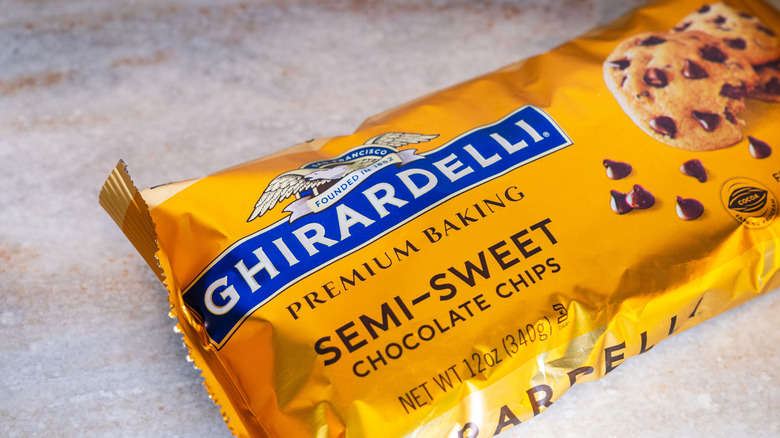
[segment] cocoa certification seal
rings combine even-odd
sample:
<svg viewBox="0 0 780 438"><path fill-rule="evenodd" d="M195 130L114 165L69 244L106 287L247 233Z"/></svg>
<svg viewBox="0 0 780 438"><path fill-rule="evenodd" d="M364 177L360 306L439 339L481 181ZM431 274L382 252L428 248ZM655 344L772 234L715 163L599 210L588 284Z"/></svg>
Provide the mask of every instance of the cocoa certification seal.
<svg viewBox="0 0 780 438"><path fill-rule="evenodd" d="M721 188L721 200L727 212L740 223L749 228L762 228L769 225L777 216L778 202L774 195L766 186L752 179L741 177L737 177L726 181Z"/></svg>

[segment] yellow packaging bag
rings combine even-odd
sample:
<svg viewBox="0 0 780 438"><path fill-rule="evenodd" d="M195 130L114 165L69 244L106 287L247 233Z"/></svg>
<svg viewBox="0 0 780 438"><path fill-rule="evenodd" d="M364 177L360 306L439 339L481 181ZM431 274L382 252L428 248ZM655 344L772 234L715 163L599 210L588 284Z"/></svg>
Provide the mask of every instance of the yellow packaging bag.
<svg viewBox="0 0 780 438"><path fill-rule="evenodd" d="M699 0L668 1L652 4L613 24L546 53L370 118L352 135L314 140L203 178L137 191L121 161L104 186L100 200L168 290L173 313L193 359L232 431L240 437L486 437L510 430L545 410L574 384L601 378L630 357L642 354L662 340L780 285L777 212L780 193L780 128L780 13L761 1L732 1L702 6Z"/></svg>

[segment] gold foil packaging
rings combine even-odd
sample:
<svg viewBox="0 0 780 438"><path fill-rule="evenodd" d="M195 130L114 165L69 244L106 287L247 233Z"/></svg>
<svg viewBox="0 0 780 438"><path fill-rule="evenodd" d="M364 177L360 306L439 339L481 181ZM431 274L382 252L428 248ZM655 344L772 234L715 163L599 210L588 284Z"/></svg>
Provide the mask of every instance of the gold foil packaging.
<svg viewBox="0 0 780 438"><path fill-rule="evenodd" d="M707 5L688 0L654 2L635 15L551 51L368 119L354 134L310 141L267 157L191 181L137 191L121 161L104 186L99 200L164 284L191 356L234 434L244 437L487 437L517 428L552 405L571 385L603 377L630 357L647 352L660 341L780 285L777 214L780 177L776 148L780 143L778 94L780 13L760 1L738 1Z"/></svg>

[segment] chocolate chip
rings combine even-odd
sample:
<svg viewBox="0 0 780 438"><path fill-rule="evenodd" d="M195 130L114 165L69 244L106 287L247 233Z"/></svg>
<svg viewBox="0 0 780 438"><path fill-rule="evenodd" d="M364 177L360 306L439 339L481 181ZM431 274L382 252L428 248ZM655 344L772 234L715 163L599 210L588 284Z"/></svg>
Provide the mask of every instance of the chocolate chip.
<svg viewBox="0 0 780 438"><path fill-rule="evenodd" d="M644 40L639 43L639 46L652 46L661 44L665 42L666 42L666 40L660 37L656 36L650 36Z"/></svg>
<svg viewBox="0 0 780 438"><path fill-rule="evenodd" d="M707 181L707 176L706 171L703 165L700 160L696 159L692 159L682 164L680 170L684 175L692 177L703 183Z"/></svg>
<svg viewBox="0 0 780 438"><path fill-rule="evenodd" d="M686 59L682 73L685 78L692 79L700 79L707 78L708 74L706 70L702 67L694 62Z"/></svg>
<svg viewBox="0 0 780 438"><path fill-rule="evenodd" d="M705 60L717 63L723 63L728 59L727 55L716 46L706 46L700 50L701 56Z"/></svg>
<svg viewBox="0 0 780 438"><path fill-rule="evenodd" d="M659 116L649 122L650 127L657 132L664 135L674 138L676 134L677 129L674 120L668 117L664 116Z"/></svg>
<svg viewBox="0 0 780 438"><path fill-rule="evenodd" d="M604 166L605 166L607 175L610 179L616 180L624 178L630 174L632 170L632 166L627 163L606 159L602 161Z"/></svg>
<svg viewBox="0 0 780 438"><path fill-rule="evenodd" d="M739 12L738 15L743 18L750 19L751 19L754 17L751 15L743 12Z"/></svg>
<svg viewBox="0 0 780 438"><path fill-rule="evenodd" d="M774 77L764 85L764 91L769 94L778 95L780 95L780 80L776 77Z"/></svg>
<svg viewBox="0 0 780 438"><path fill-rule="evenodd" d="M705 13L709 11L710 10L710 6L706 4L702 5L697 11L699 13Z"/></svg>
<svg viewBox="0 0 780 438"><path fill-rule="evenodd" d="M725 17L721 15L718 15L715 19L711 20L709 20L715 24L722 24L726 22L727 21Z"/></svg>
<svg viewBox="0 0 780 438"><path fill-rule="evenodd" d="M753 66L756 72L760 72L766 69L770 69L778 71L780 71L780 59L773 61L763 64L759 65L755 65Z"/></svg>
<svg viewBox="0 0 780 438"><path fill-rule="evenodd" d="M754 158L761 159L766 158L770 156L772 152L772 148L766 142L759 140L752 136L748 136L749 142L749 149L750 153Z"/></svg>
<svg viewBox="0 0 780 438"><path fill-rule="evenodd" d="M716 114L696 111L693 111L692 114L697 120L706 132L713 132L717 127L720 121L720 116Z"/></svg>
<svg viewBox="0 0 780 438"><path fill-rule="evenodd" d="M684 22L674 28L673 30L676 31L680 32L686 30L687 28L691 26L692 22Z"/></svg>
<svg viewBox="0 0 780 438"><path fill-rule="evenodd" d="M771 30L759 23L756 24L756 25L759 31L763 32L768 35L774 37L775 35L775 33Z"/></svg>
<svg viewBox="0 0 780 438"><path fill-rule="evenodd" d="M747 88L744 83L739 86L736 86L728 84L724 84L721 89L720 94L722 96L737 100L742 99L747 96Z"/></svg>
<svg viewBox="0 0 780 438"><path fill-rule="evenodd" d="M733 39L723 39L726 44L726 45L734 49L741 50L745 50L746 48L746 43L744 39L740 38L735 38Z"/></svg>
<svg viewBox="0 0 780 438"><path fill-rule="evenodd" d="M668 85L668 79L664 71L660 69L656 68L652 68L647 70L643 78L644 82L648 85L657 88L662 88Z"/></svg>
<svg viewBox="0 0 780 438"><path fill-rule="evenodd" d="M620 192L615 190L610 190L611 196L610 205L613 211L618 214L624 214L629 212L633 209L626 201L626 194Z"/></svg>
<svg viewBox="0 0 780 438"><path fill-rule="evenodd" d="M655 202L655 197L648 191L641 186L637 184L633 188L626 196L626 202L630 207L640 209L645 209L649 208L653 206Z"/></svg>
<svg viewBox="0 0 780 438"><path fill-rule="evenodd" d="M629 67L631 63L630 60L624 58L624 59L617 60L613 61L609 61L608 64L610 67L619 69L620 70L624 70L628 67Z"/></svg>
<svg viewBox="0 0 780 438"><path fill-rule="evenodd" d="M737 119L731 112L727 111L725 111L724 114L724 116L729 122L733 124L737 124Z"/></svg>
<svg viewBox="0 0 780 438"><path fill-rule="evenodd" d="M676 200L676 209L678 217L684 220L694 220L701 216L704 210L703 205L698 200L690 198L683 198L677 195Z"/></svg>

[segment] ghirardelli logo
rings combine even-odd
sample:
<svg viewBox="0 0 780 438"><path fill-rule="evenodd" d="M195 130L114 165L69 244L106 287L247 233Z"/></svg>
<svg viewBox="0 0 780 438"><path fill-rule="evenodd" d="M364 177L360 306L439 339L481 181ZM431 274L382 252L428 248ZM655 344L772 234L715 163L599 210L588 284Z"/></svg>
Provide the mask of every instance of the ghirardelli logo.
<svg viewBox="0 0 780 438"><path fill-rule="evenodd" d="M344 196L367 179L374 173L392 164L399 167L426 157L416 154L414 149L398 150L402 146L429 141L439 136L410 133L392 132L373 137L360 146L354 148L335 158L308 163L301 167L281 174L271 181L258 200L247 222L260 217L277 205L293 195L295 199L283 211L290 213L289 219L290 223L306 215L319 212L335 204Z"/></svg>
<svg viewBox="0 0 780 438"><path fill-rule="evenodd" d="M339 155L311 162L273 177L264 188L253 208L246 204L248 221L254 221L282 203L288 219L275 219L273 224L258 224L259 229L233 243L211 262L183 290L182 297L188 308L203 321L209 339L220 349L238 328L255 311L310 274L363 248L454 198L574 144L553 118L537 107L526 105L490 123L474 127L446 141L418 153L408 145L430 142L438 135L427 133L388 132L377 136ZM286 307L291 318L297 319L308 309L315 310L315 293L301 303L296 301ZM326 295L336 296L341 290L324 286ZM353 270L352 282L362 281L361 274ZM505 185L517 189L514 179L509 178Z"/></svg>
<svg viewBox="0 0 780 438"><path fill-rule="evenodd" d="M778 203L773 193L759 182L746 178L738 177L726 181L721 188L721 200L728 213L736 220L749 228L761 228L770 224L777 215Z"/></svg>

